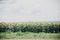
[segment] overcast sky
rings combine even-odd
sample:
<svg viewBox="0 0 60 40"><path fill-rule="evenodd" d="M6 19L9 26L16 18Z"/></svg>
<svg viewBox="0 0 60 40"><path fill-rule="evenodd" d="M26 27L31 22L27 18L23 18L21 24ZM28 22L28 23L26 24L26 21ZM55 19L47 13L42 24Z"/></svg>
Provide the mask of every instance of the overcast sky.
<svg viewBox="0 0 60 40"><path fill-rule="evenodd" d="M30 21L35 22L48 21L60 21L60 0L0 0L0 23L1 21L6 22L29 22Z"/></svg>

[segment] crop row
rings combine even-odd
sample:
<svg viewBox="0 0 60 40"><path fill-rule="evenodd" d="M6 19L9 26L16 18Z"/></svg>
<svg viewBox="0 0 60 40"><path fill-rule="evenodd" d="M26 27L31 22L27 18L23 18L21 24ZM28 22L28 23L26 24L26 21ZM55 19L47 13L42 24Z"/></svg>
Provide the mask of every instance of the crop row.
<svg viewBox="0 0 60 40"><path fill-rule="evenodd" d="M26 25L20 24L16 23L18 24L12 24L6 23L8 24L4 23L0 23L0 32L33 32L37 33L41 32L50 33L60 33L60 24L47 24L49 25L37 24L33 25L31 24L27 25L26 23Z"/></svg>

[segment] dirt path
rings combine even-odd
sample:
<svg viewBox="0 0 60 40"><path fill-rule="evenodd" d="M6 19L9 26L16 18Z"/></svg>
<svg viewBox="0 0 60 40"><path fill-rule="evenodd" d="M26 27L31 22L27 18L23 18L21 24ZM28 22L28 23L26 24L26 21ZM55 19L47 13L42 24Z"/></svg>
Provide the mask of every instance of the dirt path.
<svg viewBox="0 0 60 40"><path fill-rule="evenodd" d="M60 40L60 39L0 39L1 40Z"/></svg>

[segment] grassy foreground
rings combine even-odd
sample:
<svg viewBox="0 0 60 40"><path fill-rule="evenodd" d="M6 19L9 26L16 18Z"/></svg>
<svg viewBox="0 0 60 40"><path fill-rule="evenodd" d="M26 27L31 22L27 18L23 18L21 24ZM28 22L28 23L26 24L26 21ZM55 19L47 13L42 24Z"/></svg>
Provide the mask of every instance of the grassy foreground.
<svg viewBox="0 0 60 40"><path fill-rule="evenodd" d="M3 32L5 33L1 32L0 35L0 39L3 38L11 39L18 38L22 39L23 38L27 39L38 38L60 38L60 33L38 33L26 32Z"/></svg>

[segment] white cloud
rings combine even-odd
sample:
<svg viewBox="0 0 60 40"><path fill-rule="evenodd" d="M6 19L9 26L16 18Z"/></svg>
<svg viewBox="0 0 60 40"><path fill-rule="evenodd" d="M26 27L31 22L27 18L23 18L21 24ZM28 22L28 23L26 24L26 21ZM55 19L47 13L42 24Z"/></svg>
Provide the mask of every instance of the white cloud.
<svg viewBox="0 0 60 40"><path fill-rule="evenodd" d="M59 17L60 13L60 5L59 7L60 3L59 5L60 0L2 0L4 1L0 1L1 2L0 5L0 21L6 21L10 22L15 21L60 21L60 15Z"/></svg>

